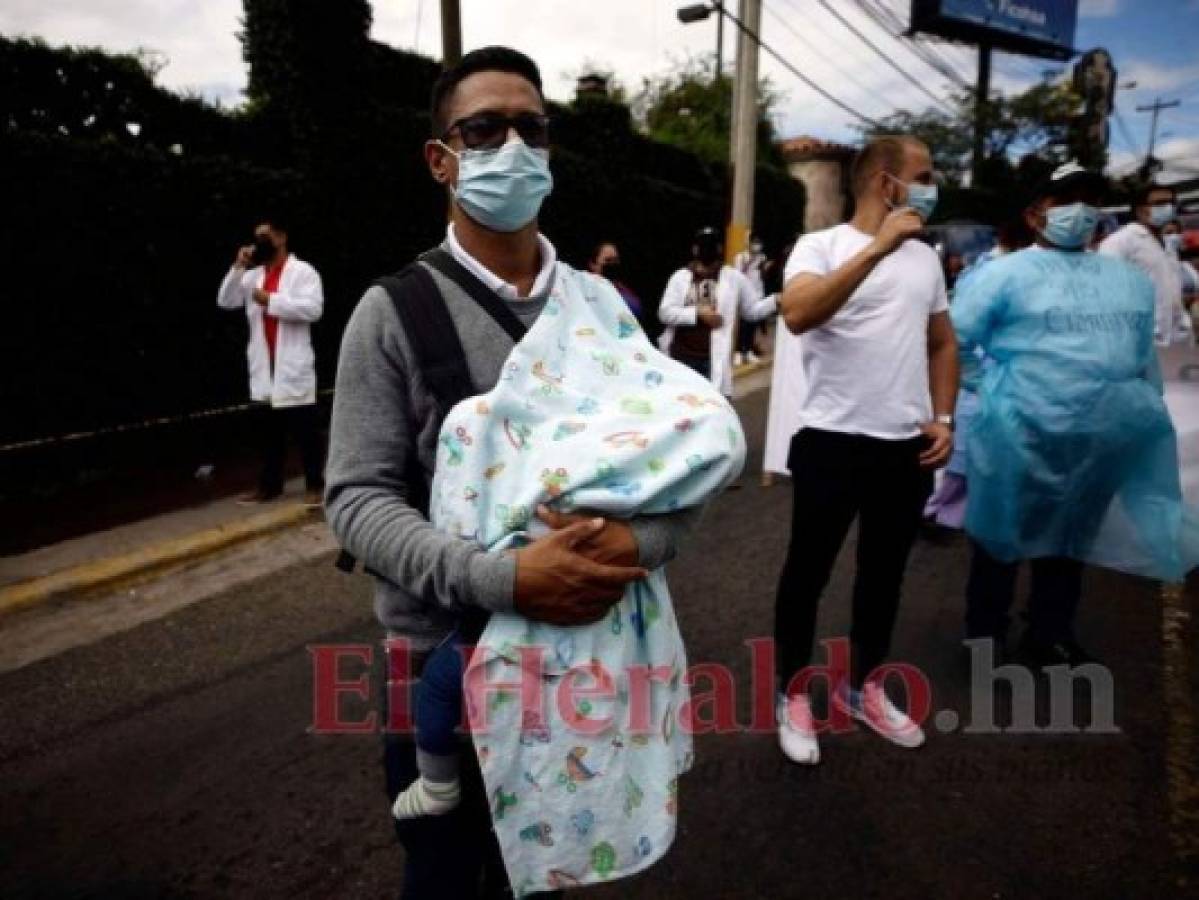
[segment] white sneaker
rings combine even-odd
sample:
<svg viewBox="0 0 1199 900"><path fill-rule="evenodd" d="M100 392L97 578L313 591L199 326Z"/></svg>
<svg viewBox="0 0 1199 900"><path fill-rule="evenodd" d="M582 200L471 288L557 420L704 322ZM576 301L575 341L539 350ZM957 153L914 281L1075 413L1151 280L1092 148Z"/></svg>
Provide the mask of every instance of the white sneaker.
<svg viewBox="0 0 1199 900"><path fill-rule="evenodd" d="M787 698L780 697L776 710L779 726L779 744L784 754L794 762L806 765L816 765L820 760L820 753L808 695L800 693Z"/></svg>
<svg viewBox="0 0 1199 900"><path fill-rule="evenodd" d="M861 692L851 691L846 682L833 694L833 702L840 711L863 723L887 740L906 749L918 749L925 741L925 735L922 729L903 712L892 704L880 683L867 681Z"/></svg>
<svg viewBox="0 0 1199 900"><path fill-rule="evenodd" d="M734 352L733 357L733 363L734 367L740 367L743 363L743 354L740 352Z"/></svg>

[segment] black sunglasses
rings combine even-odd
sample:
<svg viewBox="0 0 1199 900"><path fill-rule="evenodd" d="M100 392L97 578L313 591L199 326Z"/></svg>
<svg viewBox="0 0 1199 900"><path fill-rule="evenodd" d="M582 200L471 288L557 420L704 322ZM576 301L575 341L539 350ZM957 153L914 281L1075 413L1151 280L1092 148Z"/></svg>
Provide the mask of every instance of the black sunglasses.
<svg viewBox="0 0 1199 900"><path fill-rule="evenodd" d="M446 129L441 139L446 141L453 132L457 131L467 149L497 149L506 143L510 129L514 129L525 144L536 149L549 147L549 117L542 114L523 113L510 117L492 113L481 113L457 120Z"/></svg>

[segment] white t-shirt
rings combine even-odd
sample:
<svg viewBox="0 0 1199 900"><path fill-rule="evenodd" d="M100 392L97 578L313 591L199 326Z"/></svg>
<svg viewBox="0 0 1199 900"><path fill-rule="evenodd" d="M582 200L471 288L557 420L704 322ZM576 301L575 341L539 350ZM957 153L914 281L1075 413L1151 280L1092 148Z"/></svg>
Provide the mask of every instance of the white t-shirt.
<svg viewBox="0 0 1199 900"><path fill-rule="evenodd" d="M803 427L895 440L911 438L921 433L919 426L932 420L927 343L929 316L949 309L940 260L933 249L917 239L908 239L878 264L830 321L803 334L803 360L808 386L800 418ZM837 269L871 242L872 238L846 223L801 237L784 268L786 281L806 272L824 276Z"/></svg>

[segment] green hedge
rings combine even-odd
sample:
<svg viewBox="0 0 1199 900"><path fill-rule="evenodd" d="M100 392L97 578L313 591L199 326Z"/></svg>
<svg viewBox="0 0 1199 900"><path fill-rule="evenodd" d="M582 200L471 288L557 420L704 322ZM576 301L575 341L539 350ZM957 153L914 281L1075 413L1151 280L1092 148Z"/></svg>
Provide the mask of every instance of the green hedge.
<svg viewBox="0 0 1199 900"><path fill-rule="evenodd" d="M0 261L10 276L0 388L6 413L0 427L0 442L82 430L207 406L244 397L246 390L244 348L238 333L246 327L233 316L216 316L215 295L220 276L232 260L238 238L246 236L245 209L291 190L296 180L226 159L181 159L115 146L27 134L0 136L0 194L6 198L0 217Z"/></svg>
<svg viewBox="0 0 1199 900"><path fill-rule="evenodd" d="M437 67L434 61L369 42L362 31L363 3L331 7L312 0L256 0L247 6L252 103L236 115L161 90L138 59L0 38L0 69L17 89L0 93L0 261L10 275L0 393L5 409L0 444L242 403L247 398L244 316L216 309L216 289L257 216L281 207L292 215L292 250L316 266L325 284L326 313L314 330L320 386L332 386L341 330L371 279L401 267L444 235L446 197L428 176L421 149L430 131L425 101ZM555 107L553 167L556 187L542 215L542 226L566 261L581 267L597 240L618 241L632 285L653 317L665 280L685 259L695 229L722 223L727 216L728 172L635 132L626 107L602 102ZM312 78L290 79L277 55L293 43L307 48L334 9L345 17L346 46L363 57L341 74L360 86L331 99L309 89ZM803 187L777 170L758 168L757 222L767 241L780 246L803 222ZM291 36L274 11L296 9L307 31ZM144 126L136 137L124 127L131 120ZM282 55L294 67L307 57ZM271 99L282 92L291 107Z"/></svg>

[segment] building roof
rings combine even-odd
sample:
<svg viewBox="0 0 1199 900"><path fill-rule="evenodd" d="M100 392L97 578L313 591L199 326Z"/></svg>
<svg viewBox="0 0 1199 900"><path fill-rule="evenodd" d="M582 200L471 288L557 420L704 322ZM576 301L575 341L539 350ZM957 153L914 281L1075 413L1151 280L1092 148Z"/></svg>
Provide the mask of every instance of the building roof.
<svg viewBox="0 0 1199 900"><path fill-rule="evenodd" d="M831 141L827 141L816 137L804 135L779 142L778 146L786 162L796 162L813 159L842 159L850 157L858 151L856 147Z"/></svg>

